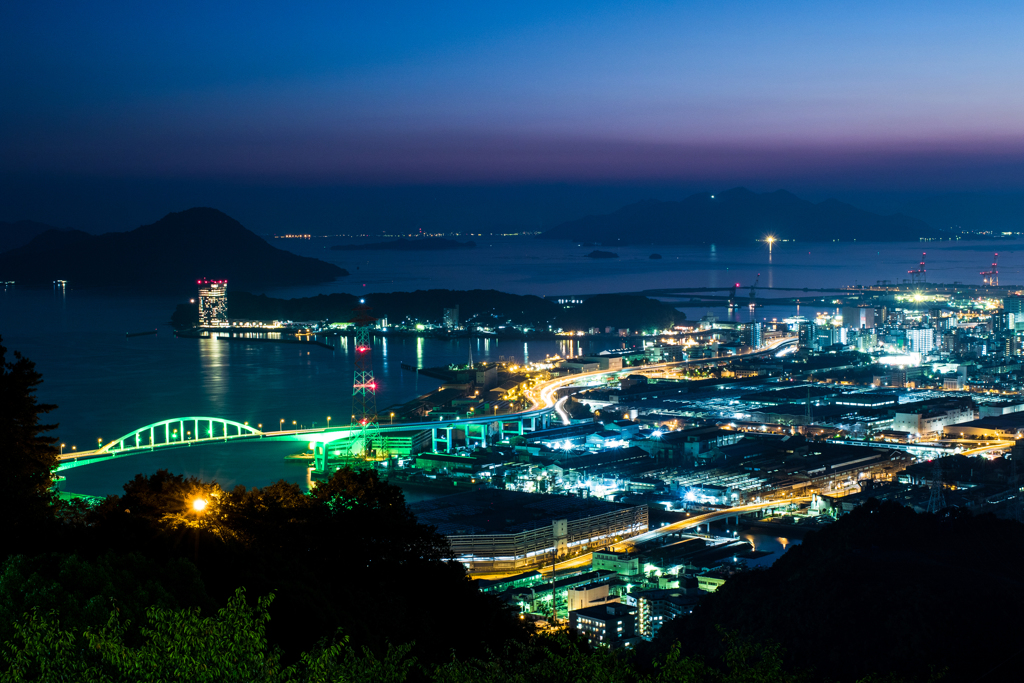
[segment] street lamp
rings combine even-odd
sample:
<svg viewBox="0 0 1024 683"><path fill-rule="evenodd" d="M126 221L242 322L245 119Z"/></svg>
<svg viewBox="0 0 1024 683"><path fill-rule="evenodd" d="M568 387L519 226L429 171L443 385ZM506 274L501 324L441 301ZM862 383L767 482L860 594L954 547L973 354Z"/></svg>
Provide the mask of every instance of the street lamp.
<svg viewBox="0 0 1024 683"><path fill-rule="evenodd" d="M279 420L279 431L283 431L283 424L285 420L283 418Z"/></svg>
<svg viewBox="0 0 1024 683"><path fill-rule="evenodd" d="M327 416L327 426L329 430L330 428L330 426L331 416Z"/></svg>
<svg viewBox="0 0 1024 683"><path fill-rule="evenodd" d="M191 502L192 511L198 516L202 515L208 505L208 501L203 498L196 498ZM198 560L199 536L200 531L197 523L195 530L194 560L197 564Z"/></svg>
<svg viewBox="0 0 1024 683"><path fill-rule="evenodd" d="M390 422L393 426L393 419L395 414L396 413L392 412L390 414Z"/></svg>
<svg viewBox="0 0 1024 683"><path fill-rule="evenodd" d="M61 445L60 443L60 452L62 456L63 454L63 450L66 444L62 443Z"/></svg>

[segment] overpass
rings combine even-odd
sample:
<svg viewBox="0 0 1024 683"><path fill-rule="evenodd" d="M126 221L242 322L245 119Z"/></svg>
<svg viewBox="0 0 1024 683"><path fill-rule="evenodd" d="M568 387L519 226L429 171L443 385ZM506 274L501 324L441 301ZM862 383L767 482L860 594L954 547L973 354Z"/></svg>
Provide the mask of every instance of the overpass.
<svg viewBox="0 0 1024 683"><path fill-rule="evenodd" d="M711 523L723 520L735 519L738 524L740 516L745 514L762 513L766 511L786 509L790 506L810 501L812 497L796 497L777 500L768 500L726 508L693 516L609 545L603 550L614 552L634 552L638 550L638 546L655 541L663 537L702 527L709 531ZM537 568L541 573L559 572L588 566L593 563L593 550L576 556ZM498 579L513 575L522 571L518 569L507 573L474 574L472 578Z"/></svg>

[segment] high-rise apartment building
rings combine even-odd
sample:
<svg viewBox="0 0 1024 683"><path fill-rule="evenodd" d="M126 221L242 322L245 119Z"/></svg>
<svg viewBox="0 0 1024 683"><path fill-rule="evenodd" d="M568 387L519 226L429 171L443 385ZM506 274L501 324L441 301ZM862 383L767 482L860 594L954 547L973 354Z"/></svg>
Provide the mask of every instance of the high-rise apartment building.
<svg viewBox="0 0 1024 683"><path fill-rule="evenodd" d="M754 321L750 323L748 329L748 342L750 347L755 348L759 348L763 345L762 323Z"/></svg>
<svg viewBox="0 0 1024 683"><path fill-rule="evenodd" d="M204 280L198 280L199 308L199 322L201 327L227 327L230 323L228 317L227 280Z"/></svg>
<svg viewBox="0 0 1024 683"><path fill-rule="evenodd" d="M842 310L843 326L852 329L860 329L865 328L870 329L876 327L876 320L875 322L876 310L874 307L869 307L863 306L859 307L845 306Z"/></svg>
<svg viewBox="0 0 1024 683"><path fill-rule="evenodd" d="M929 353L933 350L934 346L935 331L930 328L914 328L906 331L910 351L925 355Z"/></svg>
<svg viewBox="0 0 1024 683"><path fill-rule="evenodd" d="M798 326L798 345L800 349L815 349L817 326L815 323L807 321L808 322L800 322Z"/></svg>
<svg viewBox="0 0 1024 683"><path fill-rule="evenodd" d="M443 312L444 318L444 325L446 329L451 330L457 329L459 326L459 306L457 305L451 308L444 308Z"/></svg>

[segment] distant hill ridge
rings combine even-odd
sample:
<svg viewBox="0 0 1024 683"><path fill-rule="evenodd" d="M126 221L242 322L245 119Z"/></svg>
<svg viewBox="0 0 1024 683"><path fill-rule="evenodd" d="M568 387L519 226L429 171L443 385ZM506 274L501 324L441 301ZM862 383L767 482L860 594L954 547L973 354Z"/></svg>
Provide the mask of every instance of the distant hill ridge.
<svg viewBox="0 0 1024 683"><path fill-rule="evenodd" d="M587 217L563 223L542 234L540 238L598 241L605 245L622 244L694 244L714 242L720 244L748 244L773 234L777 239L815 242L846 241L905 241L941 235L921 220L898 214L887 216L872 213L832 199L815 204L783 190L759 194L741 187L718 193L697 193L677 202L648 200L628 205L610 214Z"/></svg>
<svg viewBox="0 0 1024 683"><path fill-rule="evenodd" d="M52 231L57 233L70 231L30 220L23 220L14 222L0 222L0 253L23 246L41 234Z"/></svg>
<svg viewBox="0 0 1024 683"><path fill-rule="evenodd" d="M28 243L0 255L0 278L27 284L46 284L58 279L68 280L73 287L110 287L160 291L179 291L201 277L227 278L232 285L249 289L256 288L323 283L349 273L335 265L275 248L232 218L213 208L194 208L168 215L156 222L127 232L92 235L75 230L63 231L51 229L39 233Z"/></svg>
<svg viewBox="0 0 1024 683"><path fill-rule="evenodd" d="M471 249L476 247L476 243L472 241L463 242L433 237L426 237L409 240L402 238L393 241L362 244L341 244L332 246L331 250L344 251L375 250L406 251L430 251L464 249Z"/></svg>

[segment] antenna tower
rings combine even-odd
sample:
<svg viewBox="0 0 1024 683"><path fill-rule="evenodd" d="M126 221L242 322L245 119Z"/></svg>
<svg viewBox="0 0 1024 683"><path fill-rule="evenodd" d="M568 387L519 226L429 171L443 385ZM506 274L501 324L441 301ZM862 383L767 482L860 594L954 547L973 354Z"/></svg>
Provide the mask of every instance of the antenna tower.
<svg viewBox="0 0 1024 683"><path fill-rule="evenodd" d="M351 440L348 450L348 459L354 459L357 466L364 466L368 463L386 458L387 453L386 444L380 430L376 406L376 383L373 375L372 352L372 324L377 320L369 315L370 308L360 299L360 305L355 308L355 316L351 321L356 329L355 344L355 364L352 392L352 427L359 427L359 434ZM344 464L353 465L352 461Z"/></svg>
<svg viewBox="0 0 1024 683"><path fill-rule="evenodd" d="M998 259L998 253L995 253L993 262L990 271L982 271L980 274L984 276L983 283L990 286L998 286L999 282L998 277L997 263Z"/></svg>
<svg viewBox="0 0 1024 683"><path fill-rule="evenodd" d="M922 253L922 258L918 269L909 270L908 272L911 276L911 283L926 283L926 274L925 261L926 253Z"/></svg>
<svg viewBox="0 0 1024 683"><path fill-rule="evenodd" d="M926 512L937 513L946 507L943 492L943 469L938 456L934 459L931 492Z"/></svg>

